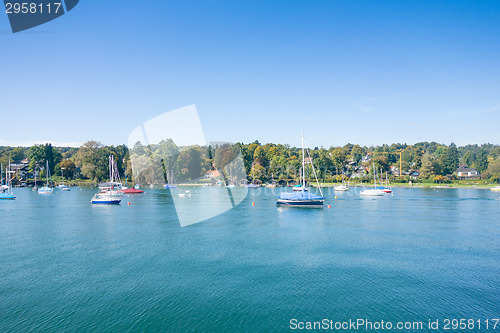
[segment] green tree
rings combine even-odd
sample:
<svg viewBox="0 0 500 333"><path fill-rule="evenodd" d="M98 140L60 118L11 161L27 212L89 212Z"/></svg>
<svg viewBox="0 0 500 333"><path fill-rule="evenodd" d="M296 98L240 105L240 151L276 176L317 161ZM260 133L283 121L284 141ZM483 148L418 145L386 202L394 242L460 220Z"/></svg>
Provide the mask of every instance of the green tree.
<svg viewBox="0 0 500 333"><path fill-rule="evenodd" d="M422 165L420 169L420 176L425 179L428 179L435 176L436 175L441 173L441 169L439 164L437 160L432 154L428 153L426 153L422 158Z"/></svg>
<svg viewBox="0 0 500 333"><path fill-rule="evenodd" d="M109 158L110 152L108 148L103 146L100 142L94 141L86 141L80 148L77 154L76 160L76 164L81 166L82 175L90 179L95 182L98 182L106 178L109 173Z"/></svg>
<svg viewBox="0 0 500 333"><path fill-rule="evenodd" d="M447 174L451 174L455 172L455 171L458 167L459 161L459 154L456 145L452 142L449 147L446 150L442 157L443 167L443 173Z"/></svg>
<svg viewBox="0 0 500 333"><path fill-rule="evenodd" d="M481 148L477 154L476 153L476 158L474 164L475 168L477 169L479 173L482 173L488 169L488 159L487 152L485 148Z"/></svg>
<svg viewBox="0 0 500 333"><path fill-rule="evenodd" d="M63 175L65 179L69 179L73 178L76 168L75 163L69 159L65 159L60 162L60 163L56 165L55 170L55 174L61 174ZM62 174L61 172L62 169Z"/></svg>

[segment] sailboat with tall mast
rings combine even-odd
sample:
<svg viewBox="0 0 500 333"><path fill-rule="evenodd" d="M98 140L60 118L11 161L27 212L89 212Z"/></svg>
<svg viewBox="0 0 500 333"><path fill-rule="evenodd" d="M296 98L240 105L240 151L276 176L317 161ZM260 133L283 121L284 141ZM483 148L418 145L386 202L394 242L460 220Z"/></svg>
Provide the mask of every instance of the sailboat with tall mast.
<svg viewBox="0 0 500 333"><path fill-rule="evenodd" d="M382 196L386 193L381 189L377 188L376 181L376 169L374 164L373 162L374 181L374 187L370 189L366 189L360 192L360 195L365 196Z"/></svg>
<svg viewBox="0 0 500 333"><path fill-rule="evenodd" d="M302 161L301 180L302 182L300 191L282 192L280 196L277 201L277 206L286 207L293 207L316 208L322 208L325 199L323 196L322 190L317 178L316 172L310 155L307 149L308 159L308 163L310 163L320 194L319 196L311 193L306 190L306 179L305 174L306 158L305 156L306 150L304 147L304 136L302 133Z"/></svg>
<svg viewBox="0 0 500 333"><path fill-rule="evenodd" d="M1 172L1 177L0 194L0 200L13 200L17 199L15 195L13 194L12 185L12 179L11 175L16 172L12 171L11 170L10 165L10 161L9 160L9 164L5 171L6 174L5 179L6 177L5 186L3 183L3 165L0 166Z"/></svg>
<svg viewBox="0 0 500 333"><path fill-rule="evenodd" d="M99 184L100 192L96 193L91 199L91 204L112 205L116 205L120 204L122 195L122 185L117 168L117 165L112 154L109 157L109 175L110 181L107 183Z"/></svg>
<svg viewBox="0 0 500 333"><path fill-rule="evenodd" d="M58 185L57 187L61 189L61 191L70 191L70 188L66 185L64 183L64 179L63 168L61 168L61 174L62 184Z"/></svg>
<svg viewBox="0 0 500 333"><path fill-rule="evenodd" d="M166 183L164 186L165 189L170 188L177 188L177 187L173 171L172 169L169 175L168 173L166 177L165 176L166 182Z"/></svg>
<svg viewBox="0 0 500 333"><path fill-rule="evenodd" d="M38 193L41 194L52 194L54 189L49 186L49 177L51 180L49 165L47 159L46 162L46 185L38 189Z"/></svg>
<svg viewBox="0 0 500 333"><path fill-rule="evenodd" d="M36 191L38 190L37 183L37 165L39 164L35 163L34 178L34 188L33 186L32 191Z"/></svg>
<svg viewBox="0 0 500 333"><path fill-rule="evenodd" d="M349 189L347 182L344 181L346 177L344 173L344 171L342 171L342 184L334 187L334 190L337 191L348 191Z"/></svg>
<svg viewBox="0 0 500 333"><path fill-rule="evenodd" d="M98 186L100 190L104 190L121 191L123 186L120 177L118 170L117 164L115 160L113 155L110 155L108 159L109 167L108 165L109 171L109 182L102 183Z"/></svg>
<svg viewBox="0 0 500 333"><path fill-rule="evenodd" d="M246 188L254 189L259 188L259 185L255 184L255 161L252 166L252 183L246 185Z"/></svg>

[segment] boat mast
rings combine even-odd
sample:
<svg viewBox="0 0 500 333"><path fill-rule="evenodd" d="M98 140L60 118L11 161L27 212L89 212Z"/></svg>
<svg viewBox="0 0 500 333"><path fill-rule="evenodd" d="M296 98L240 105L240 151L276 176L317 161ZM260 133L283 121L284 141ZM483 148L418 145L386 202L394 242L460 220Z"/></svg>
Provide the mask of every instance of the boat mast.
<svg viewBox="0 0 500 333"><path fill-rule="evenodd" d="M3 164L0 163L1 178L0 179L1 181L0 186L3 185Z"/></svg>
<svg viewBox="0 0 500 333"><path fill-rule="evenodd" d="M305 189L305 158L304 141L304 136L302 131L302 158L302 185L304 191Z"/></svg>
<svg viewBox="0 0 500 333"><path fill-rule="evenodd" d="M49 169L48 160L46 160L46 170L47 168L46 173L46 186L49 187L48 178L49 173Z"/></svg>
<svg viewBox="0 0 500 333"><path fill-rule="evenodd" d="M6 171L6 176L8 176L8 183L5 185L9 186L8 193L9 191L11 195L13 195L12 184L12 179L10 178L11 170L10 160L9 158L8 171Z"/></svg>
<svg viewBox="0 0 500 333"><path fill-rule="evenodd" d="M252 166L252 179L253 177L252 182L252 184L254 184L255 178L254 174L255 168L255 161Z"/></svg>

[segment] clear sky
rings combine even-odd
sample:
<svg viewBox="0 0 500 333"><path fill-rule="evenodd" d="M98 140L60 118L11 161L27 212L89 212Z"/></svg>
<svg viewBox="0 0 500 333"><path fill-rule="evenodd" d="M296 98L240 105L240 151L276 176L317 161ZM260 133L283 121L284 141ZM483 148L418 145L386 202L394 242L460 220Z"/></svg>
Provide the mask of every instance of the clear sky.
<svg viewBox="0 0 500 333"><path fill-rule="evenodd" d="M185 0L115 1L82 0L71 12L53 21L28 31L12 34L6 13L0 13L0 58L2 67L0 82L0 145L50 141L57 145L78 144L93 138L105 144L126 144L128 134L141 123L170 110L195 103L208 141L252 141L300 144L300 131L304 131L309 146L343 145L348 142L366 145L398 142L411 144L421 141L455 142L460 145L487 142L500 144L500 1L332 1Z"/></svg>

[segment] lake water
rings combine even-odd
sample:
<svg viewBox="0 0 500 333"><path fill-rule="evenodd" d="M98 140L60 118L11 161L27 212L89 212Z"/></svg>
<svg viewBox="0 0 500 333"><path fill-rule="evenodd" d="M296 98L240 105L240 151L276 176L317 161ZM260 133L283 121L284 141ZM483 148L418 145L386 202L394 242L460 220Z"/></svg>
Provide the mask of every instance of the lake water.
<svg viewBox="0 0 500 333"><path fill-rule="evenodd" d="M54 194L43 196L26 189L14 189L19 200L0 203L0 332L122 332L126 331L199 332L291 332L291 319L303 322L327 319L340 322L362 318L374 322L424 322L422 332L451 332L442 326L445 319L491 320L488 331L484 326L461 332L500 332L500 322L493 331L491 319L500 318L500 206L499 193L476 189L394 189L394 195L377 198L361 198L357 189L335 195L332 189L325 189L325 209L276 208L275 201L282 189L251 189L246 199L232 210L204 222L181 228L171 198L162 190L148 190L144 195L124 196L121 206L92 206L89 201L95 190L74 188L70 193L54 189ZM439 330L427 329L428 319L439 320ZM207 189L193 189L185 204ZM359 328L345 332L375 332L384 330Z"/></svg>

